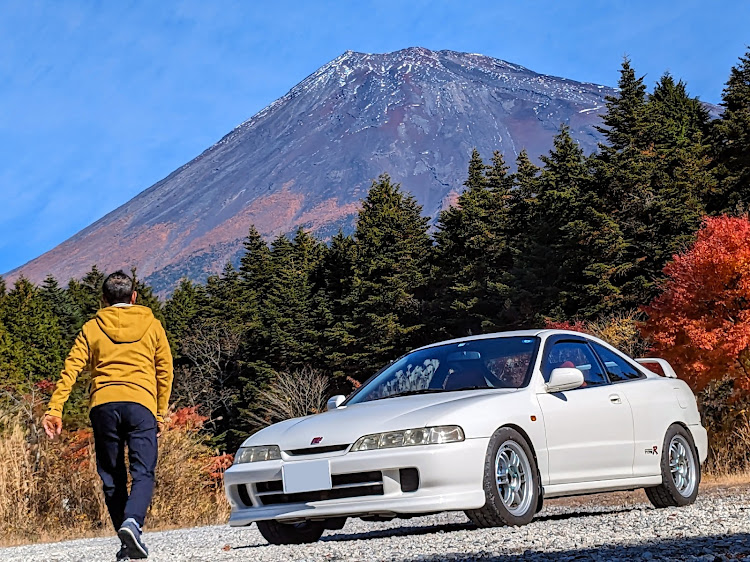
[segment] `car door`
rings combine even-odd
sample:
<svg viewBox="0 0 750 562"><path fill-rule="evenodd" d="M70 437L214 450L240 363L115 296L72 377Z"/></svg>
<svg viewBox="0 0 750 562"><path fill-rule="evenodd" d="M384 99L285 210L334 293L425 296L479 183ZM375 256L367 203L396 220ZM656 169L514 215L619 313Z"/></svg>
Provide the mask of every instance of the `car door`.
<svg viewBox="0 0 750 562"><path fill-rule="evenodd" d="M674 410L679 407L676 391L670 383L672 379L648 379L638 367L618 353L600 344L592 341L592 347L605 367L609 379L618 392L626 397L633 413L634 423L634 457L633 472L634 476L652 476L660 473L661 446L666 429L674 420Z"/></svg>
<svg viewBox="0 0 750 562"><path fill-rule="evenodd" d="M543 392L537 395L544 418L549 464L549 485L632 477L634 440L632 411L626 398L606 377L603 368L586 339L569 337L547 340L542 358L542 372L546 382L555 367L576 367L584 373L584 386L573 390L556 393Z"/></svg>

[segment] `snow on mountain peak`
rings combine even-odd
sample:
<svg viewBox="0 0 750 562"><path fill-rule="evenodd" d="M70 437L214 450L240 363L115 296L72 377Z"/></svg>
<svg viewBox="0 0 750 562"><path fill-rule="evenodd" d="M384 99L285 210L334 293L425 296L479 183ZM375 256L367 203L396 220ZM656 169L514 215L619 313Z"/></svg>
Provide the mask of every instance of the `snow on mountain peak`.
<svg viewBox="0 0 750 562"><path fill-rule="evenodd" d="M348 50L316 70L278 99L240 125L199 156L68 241L20 269L29 278L40 282L49 272L61 280L80 276L94 262L105 270L131 263L159 290L169 289L183 274L200 281L237 256L250 223L266 237L272 237L302 226L325 238L342 228L350 230L359 202L373 179L384 171L416 196L426 215L434 217L461 191L469 155L475 146L485 158L500 149L510 164L524 147L533 158L548 151L561 122L569 125L573 136L587 152L595 150L601 137L596 128L606 97L613 89L544 75L492 57L446 50L435 51L422 47L411 47L390 53L364 53ZM115 245L119 248L116 265L101 249ZM122 234L116 241L109 238L111 231Z"/></svg>

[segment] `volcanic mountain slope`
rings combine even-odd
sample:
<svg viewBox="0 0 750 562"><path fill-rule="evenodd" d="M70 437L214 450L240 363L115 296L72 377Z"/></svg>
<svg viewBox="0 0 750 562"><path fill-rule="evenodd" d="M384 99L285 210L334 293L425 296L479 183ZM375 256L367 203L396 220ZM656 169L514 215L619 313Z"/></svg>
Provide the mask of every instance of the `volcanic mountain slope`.
<svg viewBox="0 0 750 562"><path fill-rule="evenodd" d="M611 88L538 74L523 67L481 55L411 48L388 54L344 53L295 86L290 92L248 120L189 163L57 247L9 274L11 280L21 274L38 283L49 272L62 281L82 275L95 263L105 270L133 266L159 291L168 291L183 275L200 281L237 256L251 223L268 238L302 226L325 238L340 228L351 229L359 205L373 179L385 171L417 197L427 215L434 217L460 192L473 146L488 158L494 149L502 150L510 164L524 147L533 158L548 151L560 124L566 122L586 153L594 151L601 136L594 130Z"/></svg>

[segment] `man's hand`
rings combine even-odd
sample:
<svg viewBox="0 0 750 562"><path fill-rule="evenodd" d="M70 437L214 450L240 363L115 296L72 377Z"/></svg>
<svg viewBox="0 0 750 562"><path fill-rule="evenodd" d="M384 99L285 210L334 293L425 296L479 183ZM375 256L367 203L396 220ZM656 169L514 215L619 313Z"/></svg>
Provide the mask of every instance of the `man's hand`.
<svg viewBox="0 0 750 562"><path fill-rule="evenodd" d="M53 439L61 434L62 428L62 420L60 417L47 414L44 415L43 422L43 427L49 439Z"/></svg>
<svg viewBox="0 0 750 562"><path fill-rule="evenodd" d="M166 427L166 426L165 422L163 422L157 421L157 437L161 436Z"/></svg>

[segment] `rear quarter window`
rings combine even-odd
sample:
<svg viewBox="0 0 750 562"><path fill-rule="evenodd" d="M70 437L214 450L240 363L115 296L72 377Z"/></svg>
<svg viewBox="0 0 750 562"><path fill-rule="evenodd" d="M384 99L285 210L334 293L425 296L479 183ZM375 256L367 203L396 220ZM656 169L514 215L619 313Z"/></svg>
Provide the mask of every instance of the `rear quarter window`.
<svg viewBox="0 0 750 562"><path fill-rule="evenodd" d="M599 344L592 342L594 349L605 368L607 375L612 382L622 382L646 378L643 373L622 357Z"/></svg>

